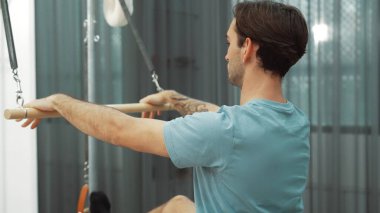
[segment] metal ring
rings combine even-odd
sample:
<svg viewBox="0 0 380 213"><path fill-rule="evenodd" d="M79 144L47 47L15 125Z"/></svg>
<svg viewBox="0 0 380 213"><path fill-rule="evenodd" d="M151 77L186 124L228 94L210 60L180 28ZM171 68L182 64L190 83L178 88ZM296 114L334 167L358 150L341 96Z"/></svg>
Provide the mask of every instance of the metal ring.
<svg viewBox="0 0 380 213"><path fill-rule="evenodd" d="M16 102L21 108L24 104L24 100L22 96L18 93L16 96Z"/></svg>
<svg viewBox="0 0 380 213"><path fill-rule="evenodd" d="M28 110L25 108L23 108L25 112L25 114L24 118L27 118L28 116Z"/></svg>
<svg viewBox="0 0 380 213"><path fill-rule="evenodd" d="M16 69L12 69L12 73L15 75L18 75L18 70Z"/></svg>

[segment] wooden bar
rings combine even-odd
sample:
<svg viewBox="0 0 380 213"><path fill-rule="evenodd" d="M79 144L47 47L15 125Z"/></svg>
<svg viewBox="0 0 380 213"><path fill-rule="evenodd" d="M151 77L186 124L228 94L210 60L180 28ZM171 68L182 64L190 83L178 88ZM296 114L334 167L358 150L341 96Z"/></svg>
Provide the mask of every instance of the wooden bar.
<svg viewBox="0 0 380 213"><path fill-rule="evenodd" d="M61 115L57 112L56 111L52 112L48 112L42 111L32 108L15 108L11 109L5 109L4 112L4 118L9 120L13 119L36 118L52 118L61 117ZM113 108L124 113L136 113L140 112L161 111L167 111L175 109L169 104L164 105L160 106L155 106L143 103L133 103L131 104L122 104L104 105Z"/></svg>

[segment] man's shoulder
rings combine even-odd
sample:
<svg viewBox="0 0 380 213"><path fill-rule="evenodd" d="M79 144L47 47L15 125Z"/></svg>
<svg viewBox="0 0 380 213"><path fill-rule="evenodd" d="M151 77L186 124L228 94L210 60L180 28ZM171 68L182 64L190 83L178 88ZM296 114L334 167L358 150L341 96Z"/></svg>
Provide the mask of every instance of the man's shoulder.
<svg viewBox="0 0 380 213"><path fill-rule="evenodd" d="M189 128L195 130L203 129L205 131L216 131L222 129L229 129L232 122L231 121L233 112L227 107L223 106L216 112L199 112L174 119L166 123L166 126L171 126L174 128L180 128L178 127Z"/></svg>

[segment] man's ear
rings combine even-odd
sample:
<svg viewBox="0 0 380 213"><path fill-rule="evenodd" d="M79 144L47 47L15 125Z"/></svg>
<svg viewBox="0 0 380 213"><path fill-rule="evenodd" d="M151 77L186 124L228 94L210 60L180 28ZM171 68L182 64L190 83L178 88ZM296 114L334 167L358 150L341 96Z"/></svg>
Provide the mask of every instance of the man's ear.
<svg viewBox="0 0 380 213"><path fill-rule="evenodd" d="M253 56L255 58L258 48L259 50L259 45L251 40L250 38L246 38L243 44L242 51L243 49L243 62L246 62L252 59Z"/></svg>

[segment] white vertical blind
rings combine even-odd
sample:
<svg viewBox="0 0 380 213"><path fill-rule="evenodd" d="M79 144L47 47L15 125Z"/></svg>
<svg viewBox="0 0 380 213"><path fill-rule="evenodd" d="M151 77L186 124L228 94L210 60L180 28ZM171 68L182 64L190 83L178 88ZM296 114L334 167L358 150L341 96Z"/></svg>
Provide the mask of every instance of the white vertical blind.
<svg viewBox="0 0 380 213"><path fill-rule="evenodd" d="M19 124L13 121L7 121L2 118L0 121L0 212L12 213L23 212L38 213L37 200L37 164L36 141L36 130L22 129ZM24 92L24 97L26 101L30 100L35 98L35 49L34 16L34 1L13 0L8 2L19 67L18 71L22 82L22 88ZM10 66L2 18L0 18L0 103L1 113L5 108L16 107L15 98L16 85L13 80Z"/></svg>

